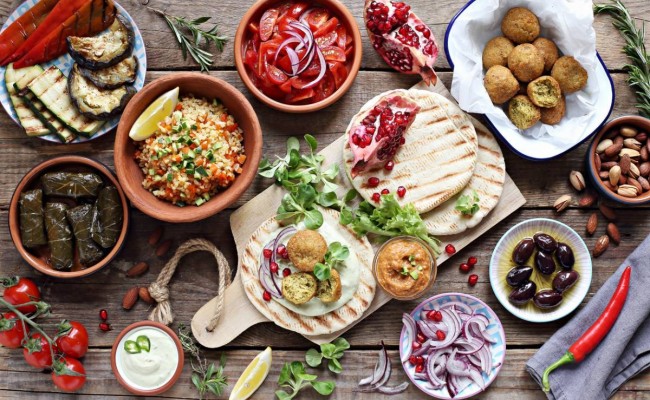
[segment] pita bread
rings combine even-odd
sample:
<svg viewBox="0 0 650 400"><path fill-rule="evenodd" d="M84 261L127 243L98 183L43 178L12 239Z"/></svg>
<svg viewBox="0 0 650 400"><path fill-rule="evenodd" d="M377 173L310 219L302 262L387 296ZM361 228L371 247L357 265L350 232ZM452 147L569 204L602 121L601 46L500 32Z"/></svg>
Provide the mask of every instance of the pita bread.
<svg viewBox="0 0 650 400"><path fill-rule="evenodd" d="M409 97L421 107L411 127L404 133L405 142L398 150L393 160L395 165L392 171L381 169L361 172L353 180L350 175L353 164L353 155L347 140L344 145L343 156L347 174L352 184L365 200L372 202L372 194L386 188L394 194L399 186L404 186L408 191L403 199L397 198L401 205L412 203L420 214L433 209L446 201L464 188L472 177L476 163L478 149L476 132L468 117L457 105L440 95L429 91L413 89L407 90L400 89L381 94L365 104L347 127L347 133L381 97L393 93L399 93ZM367 186L367 179L373 176L378 177L381 183L374 189Z"/></svg>
<svg viewBox="0 0 650 400"><path fill-rule="evenodd" d="M474 174L470 180L468 186L459 193L440 206L422 216L429 233L433 235L451 235L460 233L479 224L483 219L498 203L502 192L506 174L504 158L497 141L489 131L475 126L478 138L478 159ZM463 195L473 196L473 190L479 195L479 211L471 216L464 216L455 208L458 198Z"/></svg>
<svg viewBox="0 0 650 400"><path fill-rule="evenodd" d="M301 315L286 308L276 301L267 302L262 298L264 290L259 279L259 273L260 255L265 244L272 239L271 235L281 227L274 217L268 220L257 229L248 242L242 255L239 272L247 297L260 313L280 327L305 335L319 335L328 334L341 330L360 318L370 305L374 297L376 285L372 270L373 250L366 237L359 238L349 229L339 224L339 212L329 209L320 209L324 218L324 224L336 226L345 240L346 245L354 249L359 260L360 276L359 285L357 291L351 299L339 308L323 315L312 317Z"/></svg>

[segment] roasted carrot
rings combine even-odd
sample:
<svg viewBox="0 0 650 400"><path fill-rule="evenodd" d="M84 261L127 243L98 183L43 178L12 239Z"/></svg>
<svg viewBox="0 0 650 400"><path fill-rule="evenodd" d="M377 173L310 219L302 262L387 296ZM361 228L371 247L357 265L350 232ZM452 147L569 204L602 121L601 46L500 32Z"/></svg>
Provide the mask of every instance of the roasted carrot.
<svg viewBox="0 0 650 400"><path fill-rule="evenodd" d="M63 23L85 4L93 0L60 0L43 21L38 26L34 32L16 49L13 54L2 61L2 66L19 59L24 55L50 32L54 30Z"/></svg>
<svg viewBox="0 0 650 400"><path fill-rule="evenodd" d="M4 30L0 35L0 63L8 57L21 45L47 16L49 12L53 9L58 0L42 0L32 7Z"/></svg>
<svg viewBox="0 0 650 400"><path fill-rule="evenodd" d="M21 58L14 63L14 68L23 68L54 59L67 51L67 43L66 38L70 36L91 36L98 33L107 28L112 24L115 18L116 12L115 6L112 0L93 0L86 3L63 23L48 34L32 48Z"/></svg>

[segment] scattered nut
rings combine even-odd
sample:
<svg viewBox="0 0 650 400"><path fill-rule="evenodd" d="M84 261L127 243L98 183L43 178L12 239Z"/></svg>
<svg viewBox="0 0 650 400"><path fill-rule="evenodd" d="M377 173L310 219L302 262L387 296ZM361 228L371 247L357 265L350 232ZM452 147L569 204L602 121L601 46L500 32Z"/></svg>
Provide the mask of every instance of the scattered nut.
<svg viewBox="0 0 650 400"><path fill-rule="evenodd" d="M148 271L149 267L147 263L145 262L140 262L138 263L137 263L126 272L126 276L130 278L138 277L142 275Z"/></svg>
<svg viewBox="0 0 650 400"><path fill-rule="evenodd" d="M613 145L613 141L610 139L604 139L606 140L602 140L597 146L596 149L596 153L600 154L604 152L607 148Z"/></svg>
<svg viewBox="0 0 650 400"><path fill-rule="evenodd" d="M611 221L615 221L616 219L616 215L614 210L610 207L606 205L601 203L599 206L599 209L601 213L607 220Z"/></svg>
<svg viewBox="0 0 650 400"><path fill-rule="evenodd" d="M604 170L608 171L613 167L617 165L618 165L618 163L614 161L609 161L607 162L602 162L601 167L602 170Z"/></svg>
<svg viewBox="0 0 650 400"><path fill-rule="evenodd" d="M597 228L598 222L598 217L597 213L593 212L590 216L587 222L586 227L586 231L589 236L592 236L595 232Z"/></svg>
<svg viewBox="0 0 650 400"><path fill-rule="evenodd" d="M579 206L582 207L589 207L596 203L597 199L598 199L596 195L592 192L588 190L579 200Z"/></svg>
<svg viewBox="0 0 650 400"><path fill-rule="evenodd" d="M156 256L161 257L163 257L170 249L172 242L171 238L160 243L155 252Z"/></svg>
<svg viewBox="0 0 650 400"><path fill-rule="evenodd" d="M556 212L560 212L564 210L571 204L572 198L570 195L565 195L561 196L556 200L554 204L554 208L556 209Z"/></svg>
<svg viewBox="0 0 650 400"><path fill-rule="evenodd" d="M650 175L650 162L645 162L641 164L640 164L638 168L639 172L639 175L646 177L649 175Z"/></svg>
<svg viewBox="0 0 650 400"><path fill-rule="evenodd" d="M632 163L630 166L630 171L629 169L628 175L633 178L637 178L641 175L640 172L639 167Z"/></svg>
<svg viewBox="0 0 650 400"><path fill-rule="evenodd" d="M153 230L148 239L148 241L149 245L154 246L159 242L162 237L164 230L162 226L158 226L157 228Z"/></svg>
<svg viewBox="0 0 650 400"><path fill-rule="evenodd" d="M570 174L569 179L572 186L579 192L585 189L586 185L585 182L584 177L581 172L577 171L571 171Z"/></svg>
<svg viewBox="0 0 650 400"><path fill-rule="evenodd" d="M123 298L122 302L122 306L125 310L129 310L134 306L138 299L139 293L139 289L136 285L136 287L133 287L127 291Z"/></svg>
<svg viewBox="0 0 650 400"><path fill-rule="evenodd" d="M607 180L603 182L603 185L608 189L613 192L616 192L618 190L618 186L614 186Z"/></svg>
<svg viewBox="0 0 650 400"><path fill-rule="evenodd" d="M607 249L610 241L608 236L606 235L602 235L597 241L594 247L593 252L593 256L596 258L603 254Z"/></svg>
<svg viewBox="0 0 650 400"><path fill-rule="evenodd" d="M619 179L618 185L622 185L629 183L626 181L628 180L626 176L621 175Z"/></svg>
<svg viewBox="0 0 650 400"><path fill-rule="evenodd" d="M635 139L640 142L645 142L648 138L647 134L645 132L641 132L635 136Z"/></svg>
<svg viewBox="0 0 650 400"><path fill-rule="evenodd" d="M619 129L621 130L619 131L621 135L628 138L632 138L636 136L638 133L637 129L633 127L626 126Z"/></svg>
<svg viewBox="0 0 650 400"><path fill-rule="evenodd" d="M650 151L649 153L647 146L646 148L645 146L640 149L640 158L642 161L647 162L650 158Z"/></svg>
<svg viewBox="0 0 650 400"><path fill-rule="evenodd" d="M609 170L607 171L600 171L599 173L599 177L604 181L608 181L609 179Z"/></svg>
<svg viewBox="0 0 650 400"><path fill-rule="evenodd" d="M621 241L621 236L617 226L613 223L608 223L606 230L607 235L608 235L612 242L613 242L618 245Z"/></svg>
<svg viewBox="0 0 650 400"><path fill-rule="evenodd" d="M619 187L617 193L622 196L626 197L631 198L637 197L639 193L634 185L624 184Z"/></svg>
<svg viewBox="0 0 650 400"><path fill-rule="evenodd" d="M631 177L629 178L628 179L628 185L630 185L635 186L637 190L637 194L641 194L644 191L643 188L638 180Z"/></svg>
<svg viewBox="0 0 650 400"><path fill-rule="evenodd" d="M615 186L618 184L621 177L621 167L617 165L616 165L609 170L609 180L612 185Z"/></svg>
<svg viewBox="0 0 650 400"><path fill-rule="evenodd" d="M140 287L138 292L139 298L148 304L152 304L155 302L151 296L149 292L147 287Z"/></svg>

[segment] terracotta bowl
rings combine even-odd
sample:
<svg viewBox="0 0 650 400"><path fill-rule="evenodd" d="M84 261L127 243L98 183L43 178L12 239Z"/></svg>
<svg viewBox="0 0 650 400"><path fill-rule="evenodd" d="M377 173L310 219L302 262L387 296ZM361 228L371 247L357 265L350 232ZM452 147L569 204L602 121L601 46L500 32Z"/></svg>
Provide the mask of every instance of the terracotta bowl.
<svg viewBox="0 0 650 400"><path fill-rule="evenodd" d="M591 181L597 189L604 197L617 203L629 206L636 206L650 203L650 191L647 191L635 198L624 197L612 191L603 184L596 169L594 158L596 148L602 137L611 130L625 126L631 126L636 127L639 131L650 135L650 119L639 116L623 116L612 120L605 124L595 137L588 149L586 156L586 169Z"/></svg>
<svg viewBox="0 0 650 400"><path fill-rule="evenodd" d="M132 324L123 329L117 337L114 342L111 353L111 368L118 382L126 389L132 393L139 396L154 396L162 393L170 389L177 381L182 373L184 362L184 352L180 340L174 331L162 323L150 321L141 321ZM132 386L125 380L118 369L116 359L121 340L131 331L142 327L146 327L157 328L163 331L169 335L175 343L178 354L178 358L179 362L173 375L165 384L158 388L147 390L140 389Z"/></svg>
<svg viewBox="0 0 650 400"><path fill-rule="evenodd" d="M63 156L48 160L37 165L24 176L15 190L10 203L9 218L9 227L13 243L24 260L37 270L47 275L59 278L75 278L87 276L99 270L109 264L121 250L125 241L130 221L129 214L129 205L121 186L112 171L101 163L89 158L78 156ZM20 195L23 191L31 189L36 186L41 175L45 173L56 171L84 172L89 171L99 173L106 182L116 187L119 193L123 209L123 224L121 233L115 245L105 257L92 267L83 268L79 265L74 265L71 271L60 271L53 268L46 262L47 254L29 250L24 247L21 240L19 220L19 203Z"/></svg>
<svg viewBox="0 0 650 400"><path fill-rule="evenodd" d="M242 18L235 35L234 51L236 68L242 80L250 92L263 103L270 107L280 111L291 113L308 113L328 107L340 99L350 88L359 71L362 57L362 46L360 30L353 15L339 0L316 0L311 2L312 6L321 6L331 11L353 36L354 50L351 59L347 61L348 76L342 85L330 96L316 103L301 105L294 105L286 104L271 98L266 95L254 85L244 65L243 59L244 43L248 36L246 29L250 21L258 21L266 9L285 0L259 0L252 6Z"/></svg>
<svg viewBox="0 0 650 400"><path fill-rule="evenodd" d="M127 106L121 117L116 134L114 149L114 160L117 175L126 195L134 206L147 215L160 220L177 223L198 221L214 215L235 202L245 191L255 178L262 151L262 132L256 113L245 97L236 89L224 81L205 74L184 72L169 74L150 83L134 96ZM227 108L243 131L246 159L242 172L227 189L219 192L208 201L200 206L179 207L156 197L142 186L144 175L134 158L136 147L133 140L129 136L129 131L140 114L159 96L179 86L181 94L190 94L208 99L219 99Z"/></svg>

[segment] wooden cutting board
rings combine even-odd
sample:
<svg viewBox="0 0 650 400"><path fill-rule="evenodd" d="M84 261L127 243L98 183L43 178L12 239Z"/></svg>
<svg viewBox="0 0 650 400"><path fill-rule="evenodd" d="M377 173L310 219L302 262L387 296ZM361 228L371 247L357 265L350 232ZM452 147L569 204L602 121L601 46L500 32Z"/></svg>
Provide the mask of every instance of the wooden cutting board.
<svg viewBox="0 0 650 400"><path fill-rule="evenodd" d="M251 304L245 292L238 274L226 291L223 315L214 331L208 332L206 328L215 310L217 299L213 299L206 304L194 315L191 325L194 336L201 345L210 348L216 348L226 345L250 327L256 324L270 321ZM232 214L230 222L238 254L242 254L245 246L251 236L263 222L275 215L276 209L285 193L284 189L276 185L272 185ZM498 204L484 219L479 225L460 234L441 238L443 243L454 243L457 250L462 249L523 205L526 200L507 173L502 195ZM316 344L331 342L392 299L378 285L376 295L370 306L361 318L344 329L327 335L304 336ZM339 163L343 172L342 157L342 148L345 139L343 135L319 153L325 155L325 164ZM428 87L423 83L414 86L414 88L433 91L442 95L455 102L450 93L439 80L435 87ZM343 176L339 192L339 196L351 188L347 179ZM477 128L489 131L479 121L470 116L473 123ZM444 252L437 260L439 266L449 258ZM380 246L375 245L375 250Z"/></svg>

